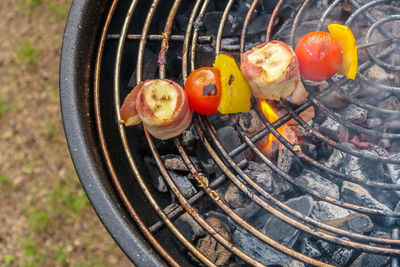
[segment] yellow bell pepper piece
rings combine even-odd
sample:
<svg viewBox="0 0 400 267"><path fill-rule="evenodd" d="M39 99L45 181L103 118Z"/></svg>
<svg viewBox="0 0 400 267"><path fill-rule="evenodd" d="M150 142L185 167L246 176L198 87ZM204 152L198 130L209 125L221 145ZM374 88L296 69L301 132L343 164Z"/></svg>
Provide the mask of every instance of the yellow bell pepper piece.
<svg viewBox="0 0 400 267"><path fill-rule="evenodd" d="M342 64L337 73L344 75L350 79L355 79L357 72L358 63L357 52L356 40L351 30L346 26L338 24L331 24L327 27L330 33L338 42L342 51Z"/></svg>
<svg viewBox="0 0 400 267"><path fill-rule="evenodd" d="M221 93L221 99L218 108L217 108L220 113L225 114L243 112L247 112L250 108L250 102L251 92L250 87L247 81L240 70L235 60L232 56L224 54L219 54L216 59L214 63L214 67L220 71L221 77L221 84L222 88Z"/></svg>

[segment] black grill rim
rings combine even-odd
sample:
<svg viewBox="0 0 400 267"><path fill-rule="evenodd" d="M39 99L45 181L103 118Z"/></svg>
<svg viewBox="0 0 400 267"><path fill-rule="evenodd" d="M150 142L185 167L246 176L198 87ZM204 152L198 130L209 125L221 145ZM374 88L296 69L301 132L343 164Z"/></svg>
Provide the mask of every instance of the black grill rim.
<svg viewBox="0 0 400 267"><path fill-rule="evenodd" d="M91 114L93 109L88 103L91 97L93 73L94 67L92 63L98 48L92 45L97 43L99 26L103 24L101 20L106 10L110 1L82 0L73 0L64 33L60 64L60 101L64 130L72 160L81 183L91 203L104 226L116 242L132 262L139 266L166 266L154 250L146 242L144 238L132 222L128 213L114 189L102 158L101 153L97 148L98 141L94 129L96 128L93 119L85 114Z"/></svg>

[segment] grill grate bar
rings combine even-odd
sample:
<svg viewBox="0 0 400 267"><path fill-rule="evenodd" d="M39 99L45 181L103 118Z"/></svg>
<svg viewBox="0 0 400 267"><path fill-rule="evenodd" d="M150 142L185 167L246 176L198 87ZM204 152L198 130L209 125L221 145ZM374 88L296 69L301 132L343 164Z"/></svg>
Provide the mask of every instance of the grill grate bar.
<svg viewBox="0 0 400 267"><path fill-rule="evenodd" d="M159 34L149 34L146 39L149 41L162 41L163 39L163 35ZM214 37L210 36L199 36L198 39L199 43L211 43ZM184 40L185 36L183 35L170 35L170 41L179 42L185 41ZM127 34L126 40L129 40L136 41L141 39L141 34ZM120 34L108 34L107 36L107 40L116 40L120 39Z"/></svg>

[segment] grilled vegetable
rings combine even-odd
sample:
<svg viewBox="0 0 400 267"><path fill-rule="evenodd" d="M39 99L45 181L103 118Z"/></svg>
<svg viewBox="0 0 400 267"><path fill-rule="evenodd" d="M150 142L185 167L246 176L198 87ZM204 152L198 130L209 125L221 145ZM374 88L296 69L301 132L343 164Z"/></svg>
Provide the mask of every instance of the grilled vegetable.
<svg viewBox="0 0 400 267"><path fill-rule="evenodd" d="M272 41L270 42L264 43L243 54L241 65L241 69L251 88L252 93L258 98L262 100L267 99L277 100L291 96L291 101L296 104L301 104L308 96L308 92L305 90L300 78L299 71L299 66L297 58L291 47L284 43L279 41Z"/></svg>
<svg viewBox="0 0 400 267"><path fill-rule="evenodd" d="M120 110L121 117L125 122L126 126L134 125L142 121L144 126L150 134L157 138L165 140L179 135L191 124L192 113L185 92L179 85L169 80L163 79L157 79L155 80L149 80L138 84L132 91L125 100Z"/></svg>
<svg viewBox="0 0 400 267"><path fill-rule="evenodd" d="M249 85L236 63L234 58L232 56L224 54L219 54L216 59L214 64L214 68L219 69L221 76L221 99L217 109L221 114L235 113L248 111L250 108L250 101L251 93Z"/></svg>
<svg viewBox="0 0 400 267"><path fill-rule="evenodd" d="M217 109L220 102L221 96L221 79L219 70L209 67L204 67L194 71L189 75L185 84L185 90L187 94L190 106L193 110L200 114L209 115L217 113L218 111Z"/></svg>
<svg viewBox="0 0 400 267"><path fill-rule="evenodd" d="M329 31L332 36L338 43L342 52L342 62L339 68L338 73L344 75L350 79L355 79L357 71L358 63L357 52L357 48L355 38L351 30L346 26L338 24L331 24L327 27Z"/></svg>
<svg viewBox="0 0 400 267"><path fill-rule="evenodd" d="M320 31L312 32L305 35L299 40L295 50L300 66L300 72L302 76L312 81L322 81L328 79L338 71L342 63L342 53L338 42L328 33Z"/></svg>

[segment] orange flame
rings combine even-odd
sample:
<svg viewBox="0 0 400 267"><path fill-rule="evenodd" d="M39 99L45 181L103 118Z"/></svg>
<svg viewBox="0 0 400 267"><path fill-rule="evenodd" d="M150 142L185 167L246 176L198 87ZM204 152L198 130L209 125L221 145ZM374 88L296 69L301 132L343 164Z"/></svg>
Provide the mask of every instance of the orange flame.
<svg viewBox="0 0 400 267"><path fill-rule="evenodd" d="M266 117L270 123L272 123L279 119L278 115L275 112L271 107L266 101L261 101L261 109L263 113ZM272 142L277 140L273 135L271 132L268 136L268 141L265 147L266 148L270 148L268 147L272 146ZM283 134L283 126L282 126L277 129L277 130L282 136Z"/></svg>

